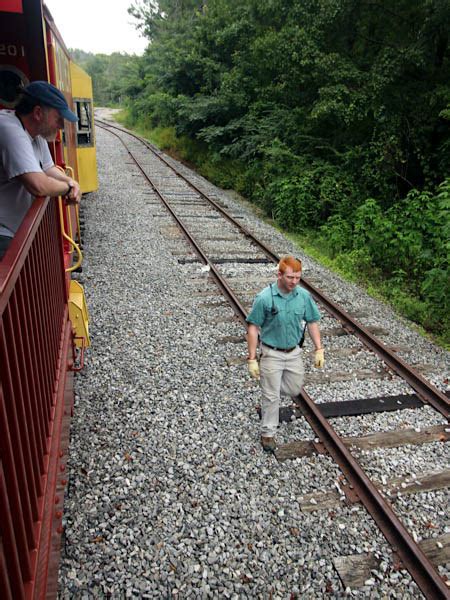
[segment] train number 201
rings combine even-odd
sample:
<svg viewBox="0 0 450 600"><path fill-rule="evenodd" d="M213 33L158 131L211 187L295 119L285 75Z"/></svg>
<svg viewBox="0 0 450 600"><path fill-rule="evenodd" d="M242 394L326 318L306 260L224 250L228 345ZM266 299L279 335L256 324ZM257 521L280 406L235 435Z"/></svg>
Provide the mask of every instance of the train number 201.
<svg viewBox="0 0 450 600"><path fill-rule="evenodd" d="M25 50L23 45L18 46L14 44L10 44L0 43L0 56L4 56L17 57L15 56L24 57L25 55Z"/></svg>

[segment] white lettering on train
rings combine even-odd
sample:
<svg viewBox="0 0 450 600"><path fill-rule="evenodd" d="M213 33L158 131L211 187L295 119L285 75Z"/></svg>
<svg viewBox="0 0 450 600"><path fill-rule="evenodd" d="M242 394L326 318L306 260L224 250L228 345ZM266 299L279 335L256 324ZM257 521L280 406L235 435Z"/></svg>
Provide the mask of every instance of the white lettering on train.
<svg viewBox="0 0 450 600"><path fill-rule="evenodd" d="M0 56L7 56L14 57L18 56L23 57L25 56L25 50L23 45L18 46L14 44L10 44L0 43Z"/></svg>

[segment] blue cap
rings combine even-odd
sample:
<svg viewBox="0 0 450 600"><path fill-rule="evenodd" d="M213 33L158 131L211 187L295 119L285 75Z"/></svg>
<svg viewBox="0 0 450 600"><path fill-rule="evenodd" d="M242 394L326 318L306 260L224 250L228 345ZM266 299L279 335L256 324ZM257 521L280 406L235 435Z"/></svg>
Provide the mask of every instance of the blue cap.
<svg viewBox="0 0 450 600"><path fill-rule="evenodd" d="M78 117L69 109L68 104L62 92L51 83L44 81L33 81L22 90L25 94L39 101L42 105L52 107L58 110L58 111L63 118L71 122L78 122Z"/></svg>

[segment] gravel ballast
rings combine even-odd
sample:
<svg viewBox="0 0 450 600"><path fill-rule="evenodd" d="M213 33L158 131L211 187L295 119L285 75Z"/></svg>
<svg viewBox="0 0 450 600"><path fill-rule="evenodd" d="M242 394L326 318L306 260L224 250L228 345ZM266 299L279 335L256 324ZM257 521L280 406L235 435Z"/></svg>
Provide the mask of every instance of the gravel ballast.
<svg viewBox="0 0 450 600"><path fill-rule="evenodd" d="M59 581L59 598L259 598L263 599L372 598L421 598L421 593L406 571L393 569L391 550L362 506L341 504L331 510L301 512L298 499L303 494L335 489L342 473L329 457L320 455L278 463L273 456L262 452L259 442L258 384L250 380L244 364L229 366L226 357L246 355L245 344L223 343L225 336L243 336L243 329L228 306L221 302L201 263L180 264L174 250L184 245L163 233L173 223L132 166L122 145L107 132L97 129L100 190L83 199L85 221L83 273L78 276L85 289L91 319L90 330L92 346L87 353L85 369L77 377L69 463L69 482L65 502L65 531ZM422 337L389 309L303 255L306 275L339 291L333 299L352 310L368 313L363 321L386 329L386 343L401 345L405 361L429 365L427 377L444 392L448 389L448 354ZM377 476L386 465L386 475L421 473L428 462L431 470L448 468L449 449L442 443L434 452L430 445L376 451L372 470ZM340 434L350 435L443 423L443 417L428 407L332 421ZM448 504L448 490L403 497L395 502L398 514L413 519L407 503L410 498L416 515L425 505L414 532L420 539L450 532L443 505ZM318 402L412 392L394 376L385 380L345 381L305 387ZM300 252L278 232L252 215L248 207L196 176L198 183L243 216L246 226L257 233L278 252ZM345 589L332 563L336 557L368 552L374 554L381 564L361 588ZM314 434L302 417L280 427L279 442L314 438ZM326 373L341 369L332 347L352 346L351 338L324 338ZM248 276L264 280L276 273L272 265L246 265ZM350 358L361 368L369 368L373 360L368 352L360 352ZM305 344L306 373L313 372L310 341ZM371 454L363 451L359 458L370 473ZM222 265L222 271L233 274L233 265ZM321 328L334 327L325 316ZM203 292L211 291L211 297L198 294L200 281ZM436 501L442 514L432 512ZM433 520L432 533L425 525Z"/></svg>

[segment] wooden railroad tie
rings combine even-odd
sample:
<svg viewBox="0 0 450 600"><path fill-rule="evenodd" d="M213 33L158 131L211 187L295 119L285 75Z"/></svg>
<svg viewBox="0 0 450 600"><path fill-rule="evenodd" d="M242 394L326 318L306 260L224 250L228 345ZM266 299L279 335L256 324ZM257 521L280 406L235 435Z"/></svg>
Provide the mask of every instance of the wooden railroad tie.
<svg viewBox="0 0 450 600"><path fill-rule="evenodd" d="M376 448L381 448L398 447L409 444L418 445L437 441L446 442L450 439L450 429L447 425L443 424L425 428L419 431L415 429L396 430L389 432L380 432L360 437L343 437L342 440L346 446L368 450ZM299 458L315 454L316 450L312 440L305 440L301 441L295 441L279 446L275 452L276 458L280 461Z"/></svg>
<svg viewBox="0 0 450 600"><path fill-rule="evenodd" d="M373 578L371 570L378 570L381 561L372 554L358 554L347 556L337 557L333 559L334 566L345 588L356 588L364 586L367 581ZM420 548L431 562L436 566L445 564L450 561L450 532L445 534L419 542Z"/></svg>
<svg viewBox="0 0 450 600"><path fill-rule="evenodd" d="M440 472L426 474L412 478L411 476L394 478L383 484L381 482L373 481L380 492L392 500L399 496L427 491L445 489L450 485L450 470L445 470ZM312 512L334 508L340 505L342 501L347 501L347 496L343 489L341 494L337 491L333 490L321 492L319 491L299 496L298 500L300 508L303 512ZM342 488L346 487L342 484Z"/></svg>

